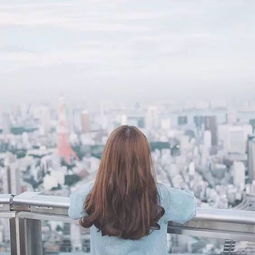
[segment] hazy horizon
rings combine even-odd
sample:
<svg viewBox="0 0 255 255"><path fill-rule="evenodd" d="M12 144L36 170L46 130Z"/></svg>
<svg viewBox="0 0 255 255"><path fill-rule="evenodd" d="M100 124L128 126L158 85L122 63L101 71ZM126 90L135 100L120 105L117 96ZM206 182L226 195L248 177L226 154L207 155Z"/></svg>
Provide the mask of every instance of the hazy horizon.
<svg viewBox="0 0 255 255"><path fill-rule="evenodd" d="M138 1L115 0L110 2L89 0L85 2L81 0L65 1L0 0L0 68L1 104L20 102L50 102L63 94L69 101L93 101L97 100L140 101L199 98L206 99L255 99L255 81L254 66L255 52L253 48L255 44L255 2L238 0L212 1L208 0Z"/></svg>

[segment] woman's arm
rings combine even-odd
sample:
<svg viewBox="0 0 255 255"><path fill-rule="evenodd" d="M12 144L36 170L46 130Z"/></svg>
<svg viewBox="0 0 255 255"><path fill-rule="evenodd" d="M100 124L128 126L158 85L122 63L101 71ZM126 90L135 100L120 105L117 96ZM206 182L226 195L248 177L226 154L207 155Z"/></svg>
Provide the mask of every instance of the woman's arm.
<svg viewBox="0 0 255 255"><path fill-rule="evenodd" d="M165 203L165 212L166 210L164 217L166 222L171 221L183 224L184 223L195 217L196 213L197 202L193 192L179 189L170 187L169 185L165 184L164 183L165 193L164 191L165 197L164 199Z"/></svg>
<svg viewBox="0 0 255 255"><path fill-rule="evenodd" d="M84 203L86 198L88 194L92 188L94 183L93 181L87 183L86 184L77 190L71 193L70 198L70 203L68 211L69 218L70 217L74 219L79 219L87 215L84 209Z"/></svg>

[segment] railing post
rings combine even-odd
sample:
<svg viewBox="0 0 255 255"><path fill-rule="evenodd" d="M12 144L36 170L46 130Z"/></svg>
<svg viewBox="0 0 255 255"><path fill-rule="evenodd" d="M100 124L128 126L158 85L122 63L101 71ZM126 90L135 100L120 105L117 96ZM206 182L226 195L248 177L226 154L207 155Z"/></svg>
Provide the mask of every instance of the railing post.
<svg viewBox="0 0 255 255"><path fill-rule="evenodd" d="M40 220L18 218L17 216L16 221L16 229L17 237L16 235L17 243L17 255L42 255L43 253L42 243L41 222Z"/></svg>
<svg viewBox="0 0 255 255"><path fill-rule="evenodd" d="M16 234L17 234L16 224L16 220L15 218L11 218L9 219L10 235L10 243L11 255L18 255L18 251L17 238Z"/></svg>

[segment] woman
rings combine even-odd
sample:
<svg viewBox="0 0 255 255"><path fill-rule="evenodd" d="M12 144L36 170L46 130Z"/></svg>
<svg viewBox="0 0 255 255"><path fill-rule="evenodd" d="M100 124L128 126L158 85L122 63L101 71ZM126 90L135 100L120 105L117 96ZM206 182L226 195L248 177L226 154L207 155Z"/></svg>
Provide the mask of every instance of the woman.
<svg viewBox="0 0 255 255"><path fill-rule="evenodd" d="M156 178L151 156L150 149L147 139L143 133L137 128L133 126L123 125L113 131L107 141L95 181L87 184L81 189L71 194L70 199L69 216L74 219L80 219L80 225L86 228L90 227L91 249L91 255L163 255L167 254L167 227L168 221L173 221L179 223L184 223L196 215L196 200L193 193L186 191L173 188L166 184L156 183Z"/></svg>

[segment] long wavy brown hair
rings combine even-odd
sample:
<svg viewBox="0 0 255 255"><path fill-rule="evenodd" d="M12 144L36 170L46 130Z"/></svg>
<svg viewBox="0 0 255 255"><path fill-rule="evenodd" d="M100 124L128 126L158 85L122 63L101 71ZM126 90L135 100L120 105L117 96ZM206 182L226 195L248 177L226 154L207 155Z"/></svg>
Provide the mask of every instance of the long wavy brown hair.
<svg viewBox="0 0 255 255"><path fill-rule="evenodd" d="M165 214L164 208L160 206L160 199L156 185L156 177L151 156L150 147L146 137L139 129L133 126L124 125L115 129L110 135L106 143L94 185L87 197L84 203L84 209L88 215L80 219L80 225L84 227L89 227L94 224L103 235L116 236L125 239L131 239L135 240L149 234L154 229L160 229L160 225L156 222Z"/></svg>

